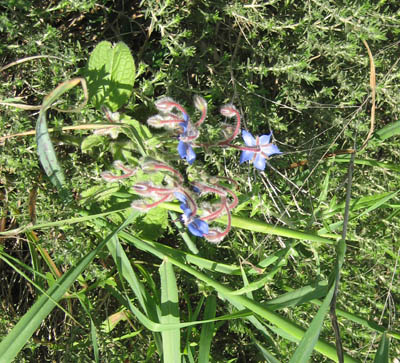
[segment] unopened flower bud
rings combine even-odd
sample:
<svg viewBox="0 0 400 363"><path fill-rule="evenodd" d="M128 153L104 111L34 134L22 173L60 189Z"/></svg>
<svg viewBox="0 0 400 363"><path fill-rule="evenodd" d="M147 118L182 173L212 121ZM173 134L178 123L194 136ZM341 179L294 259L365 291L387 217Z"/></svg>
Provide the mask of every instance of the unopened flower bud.
<svg viewBox="0 0 400 363"><path fill-rule="evenodd" d="M168 112L172 110L178 104L171 98L169 97L165 97L155 102L155 105L157 109L163 112Z"/></svg>
<svg viewBox="0 0 400 363"><path fill-rule="evenodd" d="M205 99L200 96L196 95L194 98L194 104L197 109L202 112L203 112L207 110L207 103Z"/></svg>
<svg viewBox="0 0 400 363"><path fill-rule="evenodd" d="M231 104L229 104L221 107L220 112L223 115L227 117L233 117L239 114L235 106Z"/></svg>

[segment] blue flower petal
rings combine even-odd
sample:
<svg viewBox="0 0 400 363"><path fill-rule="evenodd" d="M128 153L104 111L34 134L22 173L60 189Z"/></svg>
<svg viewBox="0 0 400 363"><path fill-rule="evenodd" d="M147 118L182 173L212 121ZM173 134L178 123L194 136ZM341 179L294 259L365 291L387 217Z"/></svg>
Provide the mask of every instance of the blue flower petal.
<svg viewBox="0 0 400 363"><path fill-rule="evenodd" d="M178 152L181 158L187 160L189 164L191 164L195 161L196 157L196 155L191 145L188 143L181 141L179 141L178 146Z"/></svg>
<svg viewBox="0 0 400 363"><path fill-rule="evenodd" d="M183 130L182 131L182 135L185 135L187 132L188 122L183 122L179 123L179 126L181 126Z"/></svg>
<svg viewBox="0 0 400 363"><path fill-rule="evenodd" d="M186 158L187 148L187 146L185 142L181 141L179 141L178 146L178 152L180 156L182 159Z"/></svg>
<svg viewBox="0 0 400 363"><path fill-rule="evenodd" d="M274 154L282 154L282 153L276 145L272 144L269 145L265 147L261 147L262 152L268 156L270 156Z"/></svg>
<svg viewBox="0 0 400 363"><path fill-rule="evenodd" d="M183 193L179 192L174 192L175 197L181 202L183 203L187 203L187 199L186 197Z"/></svg>
<svg viewBox="0 0 400 363"><path fill-rule="evenodd" d="M186 197L183 193L179 192L174 192L175 197L181 202L180 207L181 209L184 213L186 217L187 217L191 216L192 212L191 208L190 208Z"/></svg>
<svg viewBox="0 0 400 363"><path fill-rule="evenodd" d="M254 166L258 169L263 171L265 169L266 163L265 159L262 155L258 153L254 162Z"/></svg>
<svg viewBox="0 0 400 363"><path fill-rule="evenodd" d="M194 221L188 224L188 228L191 233L196 236L201 237L202 237L209 232L209 228L208 223L198 218L197 217Z"/></svg>
<svg viewBox="0 0 400 363"><path fill-rule="evenodd" d="M252 134L245 130L242 130L242 136L244 141L246 145L251 147L256 146L256 141Z"/></svg>
<svg viewBox="0 0 400 363"><path fill-rule="evenodd" d="M200 188L196 187L198 186L193 186L192 189L195 193L200 194L201 192Z"/></svg>
<svg viewBox="0 0 400 363"><path fill-rule="evenodd" d="M267 144L271 143L270 142L270 141L272 135L272 131L270 134L266 135L264 135L260 136L259 141L260 139L260 146Z"/></svg>
<svg viewBox="0 0 400 363"><path fill-rule="evenodd" d="M183 118L186 124L188 123L189 119L189 115L185 113L181 113L183 114Z"/></svg>
<svg viewBox="0 0 400 363"><path fill-rule="evenodd" d="M196 155L191 145L189 144L187 144L186 160L187 160L190 165L195 161L196 157Z"/></svg>
<svg viewBox="0 0 400 363"><path fill-rule="evenodd" d="M243 151L242 152L240 158L240 164L241 164L246 161L248 161L252 159L254 155L254 152L250 151L245 151L247 150Z"/></svg>

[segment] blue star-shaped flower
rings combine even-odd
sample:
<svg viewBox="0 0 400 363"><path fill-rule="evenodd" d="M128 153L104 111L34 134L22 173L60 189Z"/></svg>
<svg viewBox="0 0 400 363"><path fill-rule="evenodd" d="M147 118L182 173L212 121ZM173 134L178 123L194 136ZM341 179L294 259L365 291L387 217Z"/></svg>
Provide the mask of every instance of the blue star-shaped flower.
<svg viewBox="0 0 400 363"><path fill-rule="evenodd" d="M274 154L282 154L278 147L270 142L272 132L268 135L263 135L255 139L252 134L245 130L242 130L242 136L245 143L249 148L254 148L254 151L250 150L243 150L240 159L240 163L247 161L252 161L255 167L260 170L264 170L266 165L265 159L269 157Z"/></svg>
<svg viewBox="0 0 400 363"><path fill-rule="evenodd" d="M183 193L179 192L175 192L174 194L177 199L181 202L180 207L184 213L183 219L189 230L192 234L199 237L203 237L209 233L209 227L207 223L199 218L193 218L193 212L190 207L186 197Z"/></svg>

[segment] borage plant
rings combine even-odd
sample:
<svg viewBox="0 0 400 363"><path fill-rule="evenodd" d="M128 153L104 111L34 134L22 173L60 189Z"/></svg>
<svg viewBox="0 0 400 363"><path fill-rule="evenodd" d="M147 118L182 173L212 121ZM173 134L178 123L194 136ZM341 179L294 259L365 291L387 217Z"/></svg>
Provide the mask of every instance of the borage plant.
<svg viewBox="0 0 400 363"><path fill-rule="evenodd" d="M91 104L99 110L105 105L108 124L86 125L84 127L98 130L81 142L81 150L98 158L98 150L112 152L114 170L102 172L102 179L108 182L124 182L125 189L104 182L81 193L81 216L59 221L26 226L23 231L28 234L34 230L85 222L88 234L100 238L94 242L96 246L75 263L71 263L65 274L51 276L40 274L49 287L45 292L42 285L35 285L42 295L0 344L0 361L10 362L22 349L46 318L62 299L79 301L88 317L94 360L101 361L99 345L98 332L113 346L124 339L138 339L144 332L131 330L132 321L138 321L155 336L147 346L146 359L168 362L193 361L208 362L213 339L218 340L216 332L224 320L236 320L267 361L277 361L269 351L270 331L290 341L299 343L291 362L309 361L313 349L333 360L337 360L336 348L319 337L335 288L334 282L343 263L345 249L332 232L327 239L319 234L270 225L262 221L233 215L234 209L239 206L240 185L228 178L207 175L205 171L198 172L198 162L202 150L233 149L241 152L238 163L251 162L257 170L265 170L269 157L282 153L272 140L272 133L255 137L241 127L241 114L232 104L221 106L220 113L234 123L220 123L222 136L219 140L207 140L203 125L207 116L207 102L197 95L194 100L195 107L200 113L198 120L193 121L184 107L169 97L163 98L155 103L159 113L148 119L148 125L166 129L173 137L172 148L143 124L124 113L115 113L130 99L135 75L134 61L126 45L120 43L114 47L108 42L102 42L96 47L89 61L87 78ZM211 258L193 248L190 254L186 249L154 241L146 235L143 223L168 229L168 215L165 209L180 211L182 220L191 234L217 244L227 237L232 226L264 234L272 234L289 239L287 247L262 256L253 266L248 260L240 264L220 263L220 255ZM276 275L296 253L295 246L304 240L329 245L338 245L338 261L329 278L295 289L270 300L262 289L274 281ZM50 145L45 114L52 101L82 80L62 84L45 100L38 123L41 140L37 145L42 160L46 159L50 167L45 169L55 186L64 190L67 183L55 158L55 151ZM383 356L389 337L400 339L400 334L339 309L337 314L382 335L377 357ZM302 306L305 302L321 305L306 331L279 310ZM106 285L107 293L112 296L109 313L91 307L98 303L98 289ZM111 257L100 266L108 271L85 276L84 272L103 253L106 247ZM158 272L153 269L154 261L136 261L137 249L161 261ZM184 287L178 286L174 268L192 280ZM367 199L368 209L375 208L384 202ZM126 319L130 321L118 332L117 324ZM344 353L344 362L357 362L352 357ZM142 350L133 348L132 355L137 354L143 357ZM385 203L397 194L383 195ZM44 255L49 265L53 266L50 255ZM198 334L193 334L195 326L201 326ZM224 224L224 228L214 226L214 222ZM185 242L191 236L181 233ZM244 143L236 140L241 133ZM217 297L223 301L217 308ZM5 254L2 260L11 261ZM100 324L93 317L104 320Z"/></svg>
<svg viewBox="0 0 400 363"><path fill-rule="evenodd" d="M190 189L184 186L184 178L180 172L172 167L160 161L145 160L140 163L143 174L158 172L162 172L166 174L163 181L165 185L154 185L151 181L135 183L132 188L135 193L151 201L135 200L131 205L135 210L146 211L156 207L162 203L176 199L181 202L180 207L183 212L182 219L185 224L193 235L206 238L209 242L218 243L227 236L231 228L231 210L237 206L238 199L234 192L218 183L218 177L208 177L208 182L190 182ZM223 133L225 138L212 144L195 143L200 135L200 127L206 119L207 113L207 103L201 96L195 96L194 105L201 113L199 120L193 124L184 107L167 96L154 103L160 113L147 119L149 125L158 128L165 128L174 132L179 140L177 150L181 158L186 160L189 165L193 165L196 158L195 148L208 147L231 147L242 151L240 159L240 163L251 161L257 169L264 170L266 165L266 159L275 154L282 154L277 146L270 142L272 133L254 138L247 130L242 130L245 146L231 144L240 132L241 118L235 106L229 104L222 107L219 112L228 118L236 117L236 123L234 127L224 124ZM103 179L110 182L119 181L135 175L136 170L124 165L119 160L114 163L115 168L122 170L124 174L117 176L105 171L102 175ZM223 230L217 227L210 229L208 223L219 218L227 214L227 227ZM205 194L214 194L220 199L216 202L199 202ZM233 180L229 179L231 183L236 184Z"/></svg>

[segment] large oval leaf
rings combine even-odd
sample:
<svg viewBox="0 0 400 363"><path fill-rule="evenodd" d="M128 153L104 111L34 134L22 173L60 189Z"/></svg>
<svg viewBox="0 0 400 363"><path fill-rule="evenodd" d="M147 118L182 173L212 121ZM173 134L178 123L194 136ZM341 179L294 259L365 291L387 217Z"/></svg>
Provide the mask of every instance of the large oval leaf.
<svg viewBox="0 0 400 363"><path fill-rule="evenodd" d="M133 58L127 45L121 41L114 46L108 41L103 41L96 46L91 55L88 64L87 77L90 99L95 107L99 108L103 105L107 106L112 111L116 111L129 100L130 95L131 95L135 77L135 66Z"/></svg>

